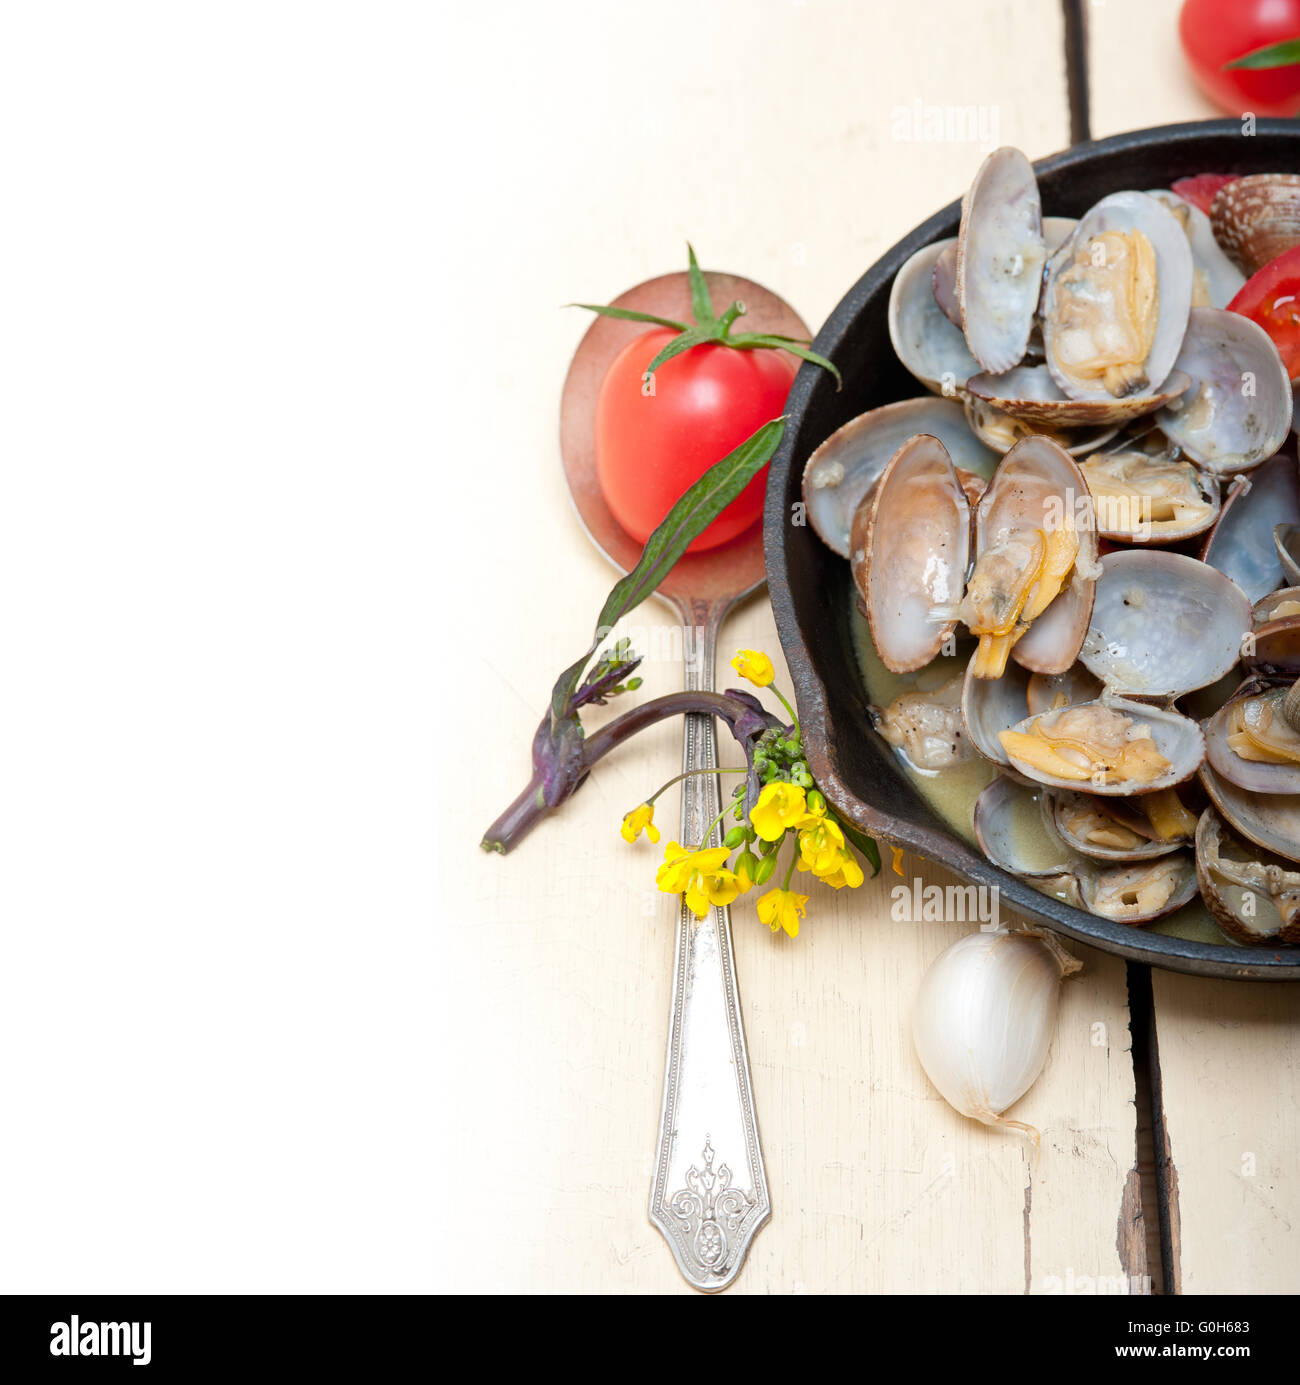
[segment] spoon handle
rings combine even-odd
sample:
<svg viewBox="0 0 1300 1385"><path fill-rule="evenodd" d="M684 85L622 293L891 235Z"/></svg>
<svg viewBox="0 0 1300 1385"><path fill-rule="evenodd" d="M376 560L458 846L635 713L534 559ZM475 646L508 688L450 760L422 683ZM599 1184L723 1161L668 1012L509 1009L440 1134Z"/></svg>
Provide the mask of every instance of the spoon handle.
<svg viewBox="0 0 1300 1385"><path fill-rule="evenodd" d="M666 1238L684 1277L696 1288L710 1293L728 1287L739 1271L752 1238L770 1215L770 1202L755 1115L734 964L728 907L713 906L704 919L697 919L682 899L679 905L671 1009L655 1175L648 1216ZM717 633L726 604L691 602L685 631L686 689L713 689ZM698 847L721 806L717 775L694 775L682 781L681 843ZM710 716L692 714L685 717L683 769L689 771L718 765L714 721ZM707 844L718 845L721 832L714 826Z"/></svg>

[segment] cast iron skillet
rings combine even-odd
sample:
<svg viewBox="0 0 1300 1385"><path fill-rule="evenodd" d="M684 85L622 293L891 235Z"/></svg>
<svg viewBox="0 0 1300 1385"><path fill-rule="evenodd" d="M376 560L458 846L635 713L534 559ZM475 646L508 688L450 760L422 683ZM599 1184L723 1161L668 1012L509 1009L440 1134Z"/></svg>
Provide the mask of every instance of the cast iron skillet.
<svg viewBox="0 0 1300 1385"><path fill-rule="evenodd" d="M827 550L809 526L792 523L805 462L816 446L850 418L881 404L925 393L892 353L886 318L890 286L899 267L920 247L958 232L960 202L953 202L898 243L864 275L839 304L816 337L814 348L836 362L845 380L839 393L827 372L803 364L789 396L787 433L771 466L764 520L767 573L778 629L794 682L810 769L840 814L877 838L905 846L979 884L999 886L1003 903L1025 917L1125 958L1199 975L1259 979L1300 979L1300 946L1244 947L1187 941L1108 921L1048 898L993 866L951 830L924 802L867 720L864 689L852 649L849 620L853 591L846 561ZM1153 128L1080 145L1035 164L1045 214L1079 216L1102 196L1118 190L1164 187L1179 177L1206 171L1249 173L1300 169L1300 121L1259 120L1253 136L1244 136L1239 120L1222 120Z"/></svg>

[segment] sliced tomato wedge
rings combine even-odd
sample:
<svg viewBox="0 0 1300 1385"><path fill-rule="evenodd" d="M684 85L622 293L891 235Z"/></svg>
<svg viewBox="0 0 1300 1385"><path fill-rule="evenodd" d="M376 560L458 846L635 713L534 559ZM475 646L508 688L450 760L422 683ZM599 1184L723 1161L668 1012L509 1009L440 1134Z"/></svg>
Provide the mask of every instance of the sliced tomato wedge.
<svg viewBox="0 0 1300 1385"><path fill-rule="evenodd" d="M1170 187L1173 192L1208 215L1215 195L1223 187L1237 180L1237 175L1210 173L1204 173L1176 180Z"/></svg>
<svg viewBox="0 0 1300 1385"><path fill-rule="evenodd" d="M1300 379L1300 246L1296 246L1271 261L1250 278L1229 304L1229 309L1250 318L1265 330L1275 343L1292 380Z"/></svg>

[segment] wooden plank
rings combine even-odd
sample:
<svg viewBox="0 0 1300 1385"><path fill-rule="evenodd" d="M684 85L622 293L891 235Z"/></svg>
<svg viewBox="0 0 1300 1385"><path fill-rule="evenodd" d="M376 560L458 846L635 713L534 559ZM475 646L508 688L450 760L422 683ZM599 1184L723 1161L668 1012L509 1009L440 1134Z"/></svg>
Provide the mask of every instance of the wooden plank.
<svg viewBox="0 0 1300 1385"><path fill-rule="evenodd" d="M1182 0L1144 0L1138 5L1126 0L1084 0L1085 21L1089 39L1089 88L1093 139L1128 130L1183 121L1213 118L1224 115L1198 89L1184 61L1178 38L1177 20Z"/></svg>
<svg viewBox="0 0 1300 1385"><path fill-rule="evenodd" d="M1257 986L1154 972L1152 977L1159 1069L1157 1076L1167 1141L1153 1151L1167 1190L1173 1258L1167 1290L1175 1292L1294 1292L1300 1284L1300 1266L1289 1238L1300 1211L1300 1187L1290 1152L1295 1148L1300 1080L1300 1044L1295 1023L1300 1007L1300 990L1282 984ZM1178 0L1150 0L1142 5L1108 3L1088 5L1093 129L1097 137L1140 126L1221 115L1197 90L1184 65L1177 39Z"/></svg>
<svg viewBox="0 0 1300 1385"><path fill-rule="evenodd" d="M1156 973L1153 977L1163 1103L1173 1181L1178 1281L1183 1292L1284 1293L1300 1290L1300 1262L1295 1253L1295 1228L1300 1215L1300 1178L1293 1155L1300 1132L1300 987L1282 983L1257 985Z"/></svg>
<svg viewBox="0 0 1300 1385"><path fill-rule="evenodd" d="M464 654L463 680L495 742L474 754L449 732L444 839L446 980L442 1008L448 1076L442 1244L452 1248L447 1281L468 1289L685 1291L665 1246L646 1218L668 1009L673 907L652 889L655 852L619 842L619 817L680 766L679 728L662 727L601 765L577 798L506 861L471 850L479 832L524 783L528 743L554 673L581 649L611 575L585 542L570 512L555 451L555 414L567 359L587 323L557 303L609 298L633 282L680 265L689 234L706 264L744 272L786 295L814 327L867 266L916 222L962 191L988 144L1017 142L1036 158L1068 143L1057 7L1017 0L986 6L975 24L965 0L892 7L807 2L753 6L665 4L653 12L567 3L560 12L481 5L456 16L449 54L492 53L493 83L469 113L449 100L446 184L461 191L451 231L467 265L446 268L448 313L462 356L482 363L466 377L464 417L446 420L460 494L446 523L488 522L502 547L451 592L445 639ZM769 935L746 902L735 909L738 966L773 1207L736 1291L1045 1291L1127 1271L1117 1242L1135 1150L1123 965L1098 953L1066 988L1061 1031L1047 1070L1018 1113L1044 1131L1036 1164L1021 1141L958 1118L928 1085L909 1043L909 1006L925 967L965 926L892 921L889 875L852 894L818 890L799 941ZM756 600L727 623L723 649L754 645L780 657L769 607ZM640 646L668 649L666 613L653 602L633 618ZM646 693L680 686L680 668L662 654L645 667ZM973 119L976 138L926 138L926 120ZM932 866L905 859L904 872L944 880ZM665 797L659 819L674 824L676 799Z"/></svg>

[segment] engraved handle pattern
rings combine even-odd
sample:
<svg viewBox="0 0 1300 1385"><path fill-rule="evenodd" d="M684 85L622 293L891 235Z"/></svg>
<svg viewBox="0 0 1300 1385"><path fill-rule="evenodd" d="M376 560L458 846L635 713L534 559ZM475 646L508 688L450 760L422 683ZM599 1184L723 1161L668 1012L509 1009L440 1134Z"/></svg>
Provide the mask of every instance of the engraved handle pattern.
<svg viewBox="0 0 1300 1385"><path fill-rule="evenodd" d="M738 1273L751 1240L770 1215L771 1208L758 1134L733 959L729 909L715 906L701 921L682 902L679 906L671 1009L656 1168L648 1214L670 1245L682 1274L694 1287L710 1293L727 1287ZM687 689L713 690L717 630L726 607L697 601L690 610L685 639ZM683 780L681 844L698 847L721 806L718 776L698 775ZM718 764L713 718L693 713L685 718L683 769L693 770ZM714 827L709 844L719 844L720 832Z"/></svg>

